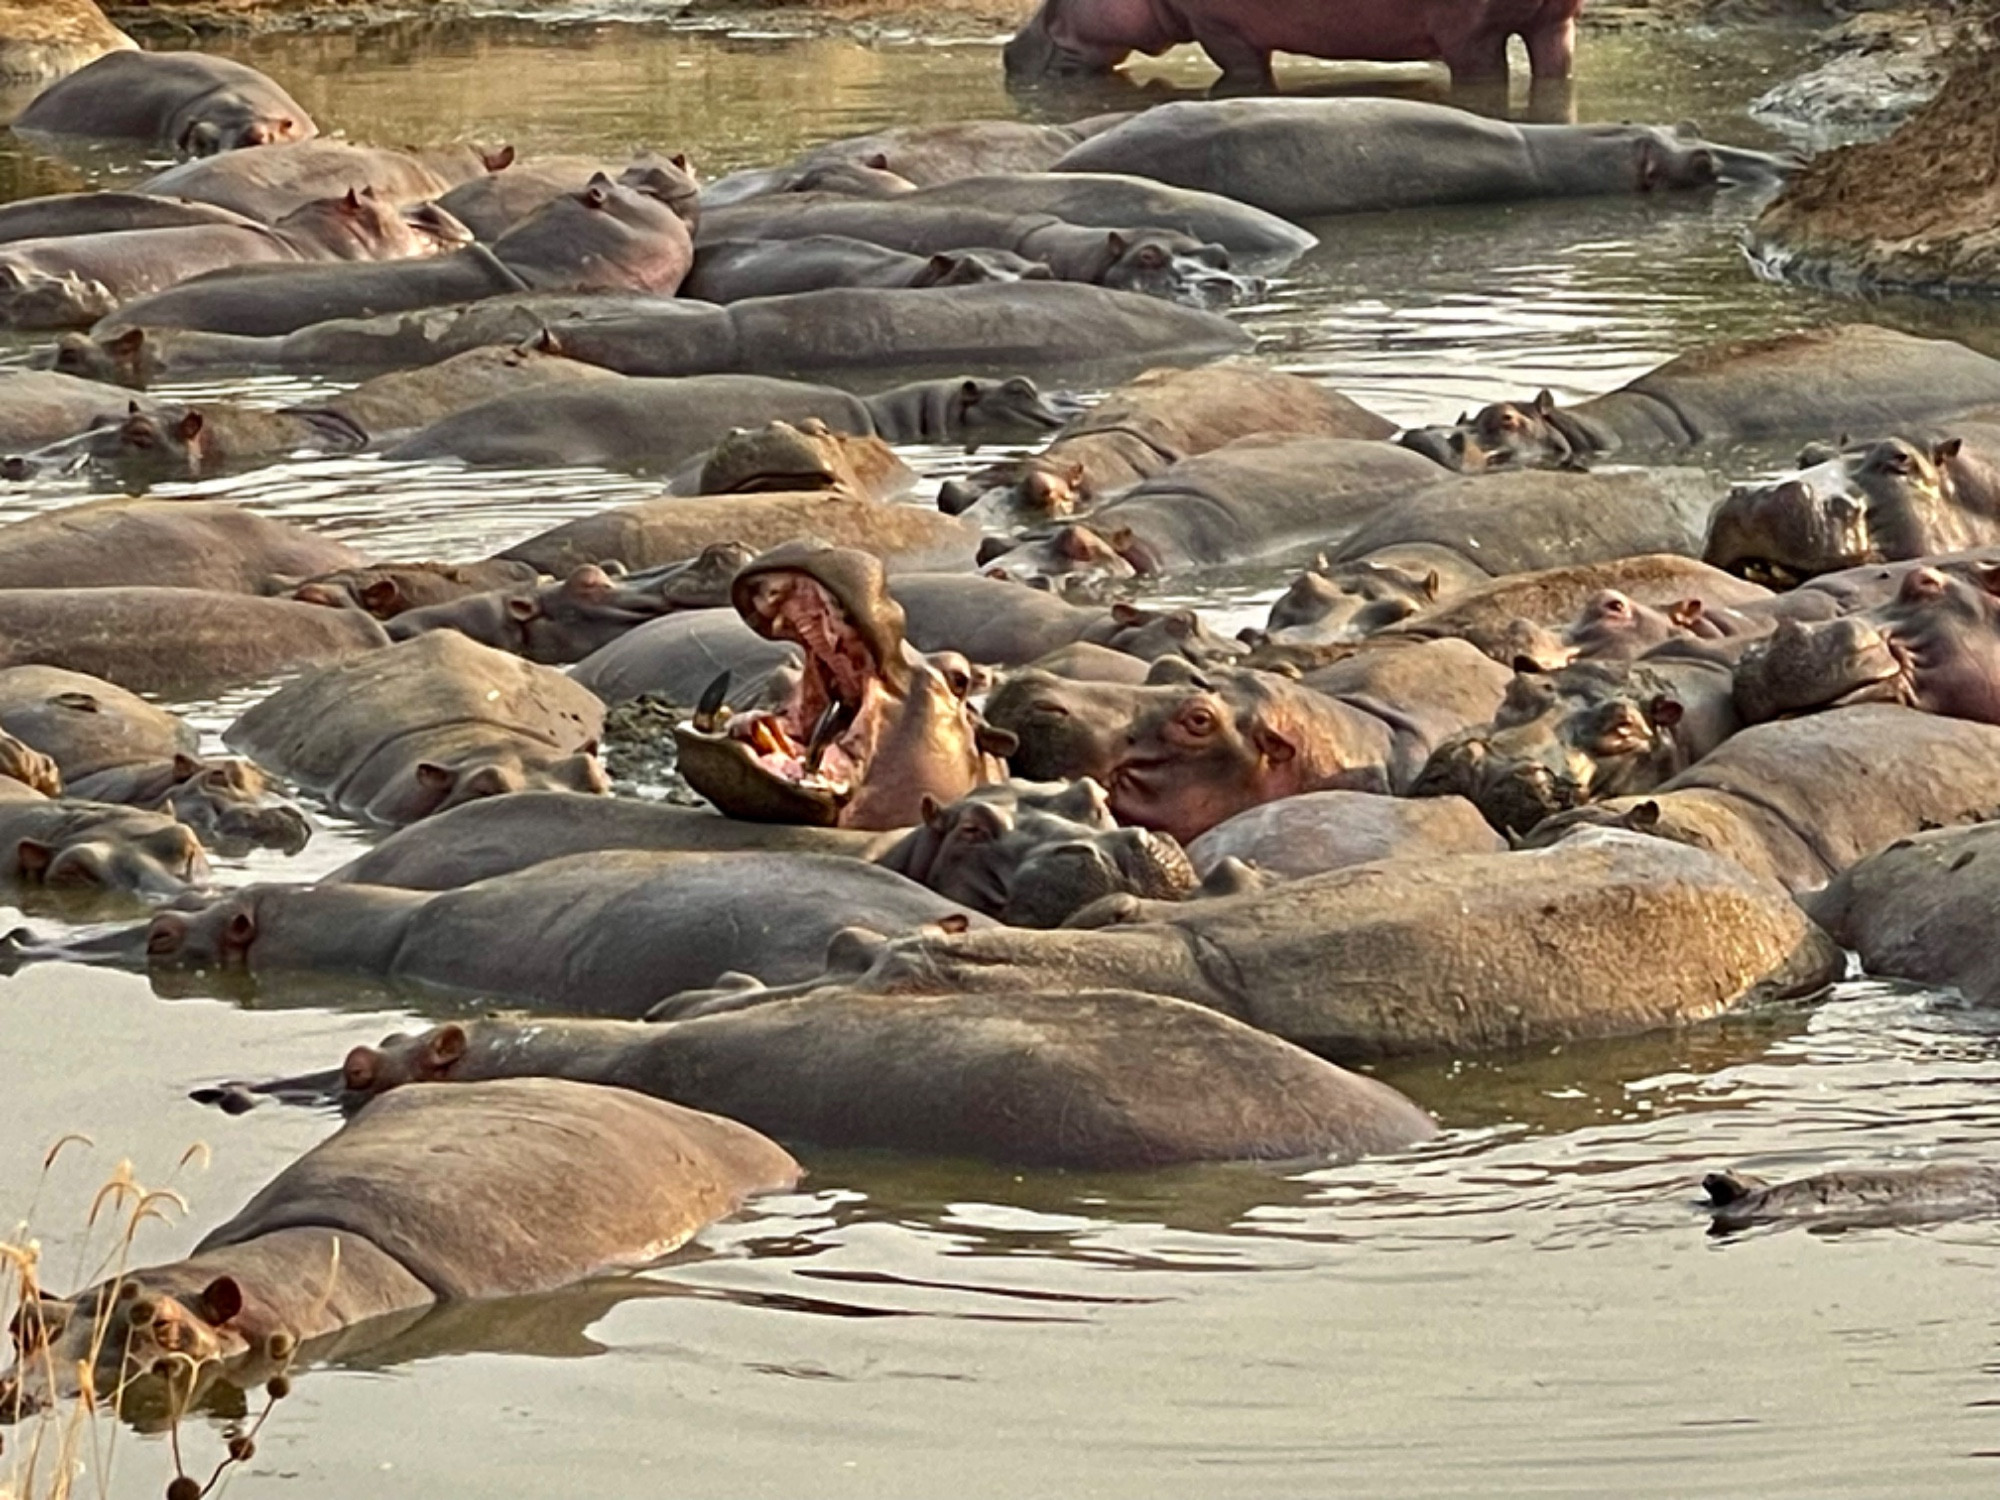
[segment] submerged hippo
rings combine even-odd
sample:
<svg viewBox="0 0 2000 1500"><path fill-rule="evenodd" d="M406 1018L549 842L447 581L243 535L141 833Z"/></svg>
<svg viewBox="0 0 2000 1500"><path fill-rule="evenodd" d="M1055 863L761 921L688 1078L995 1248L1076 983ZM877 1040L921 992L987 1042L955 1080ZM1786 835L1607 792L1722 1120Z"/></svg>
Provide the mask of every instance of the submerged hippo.
<svg viewBox="0 0 2000 1500"><path fill-rule="evenodd" d="M1797 471L1765 484L1736 486L1712 516L1703 558L1716 566L1784 587L1816 575L1882 561L1906 560L2000 543L2000 473L1991 443L1969 446L1963 437L1955 436L1927 446L1897 437L1848 446L1837 453L1808 449Z"/></svg>
<svg viewBox="0 0 2000 1500"><path fill-rule="evenodd" d="M41 91L12 123L17 131L127 139L170 149L182 156L202 157L237 149L310 139L319 133L309 114L274 81L244 63L197 52L120 51L108 53Z"/></svg>
<svg viewBox="0 0 2000 1500"><path fill-rule="evenodd" d="M470 563L372 563L321 574L300 581L290 592L294 599L333 608L355 608L386 622L410 611L447 603L472 595L534 587L541 577L535 568L523 563L489 559Z"/></svg>
<svg viewBox="0 0 2000 1500"><path fill-rule="evenodd" d="M408 1082L465 1083L496 1077L549 1076L609 1084L723 1114L787 1142L981 1158L1015 1166L1116 1170L1198 1161L1353 1157L1402 1148L1435 1134L1431 1117L1387 1085L1344 1071L1265 1033L1185 1002L1111 989L1053 994L890 996L833 990L666 1026L557 1020L528 1027L497 1020L454 1024L352 1050L340 1071L323 1079L348 1099L365 1099ZM265 1086L280 1094L323 1082L315 1078Z"/></svg>
<svg viewBox="0 0 2000 1500"><path fill-rule="evenodd" d="M1867 973L1953 988L1976 1005L2000 1005L2000 954L1990 938L2000 867L2000 824L1986 823L1918 832L1894 842L1854 864L1806 902L1811 915L1838 941L1858 954Z"/></svg>
<svg viewBox="0 0 2000 1500"><path fill-rule="evenodd" d="M657 1261L757 1193L790 1188L801 1173L787 1153L748 1127L628 1091L551 1079L512 1079L453 1089L407 1089L371 1103L346 1126L278 1175L234 1217L205 1237L188 1258L115 1277L66 1301L44 1297L21 1309L14 1322L17 1362L0 1380L0 1417L29 1416L77 1393L79 1378L142 1399L150 1382L199 1389L218 1379L250 1386L312 1357L315 1343L351 1325L440 1302L525 1295Z"/></svg>
<svg viewBox="0 0 2000 1500"><path fill-rule="evenodd" d="M1933 1163L1910 1167L1831 1171L1773 1184L1747 1174L1728 1172L1709 1174L1702 1183L1712 1218L1712 1233L1723 1234L1761 1224L1804 1224L1815 1232L1828 1233L1852 1228L1902 1226L2000 1213L2000 1169L1977 1163Z"/></svg>
<svg viewBox="0 0 2000 1500"><path fill-rule="evenodd" d="M259 702L224 731L227 744L324 799L335 810L379 824L398 827L471 799L537 787L593 792L610 790L595 751L603 730L603 704L563 674L476 643L453 630L426 634L366 657L306 675Z"/></svg>
<svg viewBox="0 0 2000 1500"><path fill-rule="evenodd" d="M0 796L0 888L20 902L35 898L72 905L79 901L97 904L108 898L139 898L156 902L181 897L205 882L210 868L196 834L169 814L68 797L56 799Z"/></svg>
<svg viewBox="0 0 2000 1500"><path fill-rule="evenodd" d="M731 588L736 611L758 635L799 643L805 654L796 686L780 709L738 715L719 727L699 722L675 730L681 772L694 789L730 816L868 829L911 826L928 798L946 804L1000 775L992 751L1012 746L1011 736L993 736L964 698L964 691L904 641L902 608L888 594L882 564L868 553L794 542L766 554L738 574Z"/></svg>
<svg viewBox="0 0 2000 1500"><path fill-rule="evenodd" d="M1155 56L1178 44L1194 42L1223 73L1224 86L1273 91L1272 54L1279 51L1315 57L1377 61L1443 61L1456 85L1507 79L1509 39L1522 37L1536 82L1568 80L1572 69L1579 0L1429 0L1410 6L1370 2L1303 8L1273 0L1173 0L1139 5L1128 0L1044 0L1002 52L1009 80L1031 81L1046 76L1110 71L1133 52Z"/></svg>

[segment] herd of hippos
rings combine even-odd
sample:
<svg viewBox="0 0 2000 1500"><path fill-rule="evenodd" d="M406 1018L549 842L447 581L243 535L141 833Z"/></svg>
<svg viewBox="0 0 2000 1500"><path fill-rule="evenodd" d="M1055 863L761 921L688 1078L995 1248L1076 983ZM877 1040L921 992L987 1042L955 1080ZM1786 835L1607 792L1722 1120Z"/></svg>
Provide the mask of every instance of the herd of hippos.
<svg viewBox="0 0 2000 1500"><path fill-rule="evenodd" d="M151 910L139 924L11 938L13 963L47 957L139 967L163 989L375 984L507 1010L358 1048L330 1073L203 1092L234 1112L264 1097L344 1103L353 1117L181 1261L20 1309L0 1406L31 1411L76 1388L79 1366L255 1381L349 1324L443 1300L527 1293L652 1260L800 1170L786 1148L883 1148L1046 1168L1351 1158L1408 1147L1437 1128L1422 1106L1350 1067L1410 1055L1541 1047L1703 1022L1741 1004L1823 990L1847 963L1997 1001L2000 610L2000 361L1863 323L1693 349L1612 393L1566 408L1540 395L1408 432L1318 383L1261 367L1227 310L1314 243L1300 221L1420 204L1774 185L1790 163L1651 126L1518 125L1400 99L1220 99L1056 126L997 121L889 130L701 187L680 157L621 163L331 141L273 80L220 57L116 52L48 88L16 122L21 134L119 136L187 158L133 191L81 192L0 206L0 319L54 336L41 364L0 374L0 452L16 485L81 471L137 483L248 470L306 450L514 467L587 464L663 477L663 496L565 522L484 559L382 559L229 503L121 498L48 510L0 529L0 883L29 913L71 921ZM1900 1219L2000 1207L1991 1169L1946 1167L1780 1183L1710 1178L1716 1222ZM215 890L205 851L302 847L312 826L279 788L392 832L326 879ZM609 709L646 698L677 705L677 768L712 809L613 797L598 752ZM1259 629L1225 640L1192 612L1106 599L1231 566L1310 561ZM148 398L156 380L267 371L339 376L344 393L285 411ZM874 370L1080 368L1142 370L1085 411L1017 375L935 378L856 397ZM914 502L898 443L1041 445ZM276 678L206 759L187 723L156 705ZM1728 488L1697 460L1727 444L1810 443L1794 473ZM1011 51L1089 53L1088 35L1035 36L1085 8L1050 6ZM1567 24L1534 58L1567 71Z"/></svg>

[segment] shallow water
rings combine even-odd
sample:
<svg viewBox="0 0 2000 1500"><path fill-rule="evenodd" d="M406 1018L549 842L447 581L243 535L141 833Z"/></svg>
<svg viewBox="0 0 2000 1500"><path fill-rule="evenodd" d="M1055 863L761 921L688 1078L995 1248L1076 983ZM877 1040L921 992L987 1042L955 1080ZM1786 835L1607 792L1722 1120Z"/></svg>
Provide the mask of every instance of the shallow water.
<svg viewBox="0 0 2000 1500"><path fill-rule="evenodd" d="M1387 1075L1444 1119L1444 1137L1407 1155L1334 1170L1215 1168L1136 1177L1008 1173L960 1164L817 1155L804 1191L765 1202L649 1275L427 1321L304 1378L265 1430L245 1488L256 1494L841 1495L1477 1494L1989 1494L2000 1444L1994 1226L1709 1239L1693 1198L1702 1171L1728 1163L1779 1174L1849 1162L1990 1157L2000 1141L2000 1023L1923 992L1855 982L1830 1001L1693 1032L1535 1055L1406 1066ZM1607 389L1692 343L1861 314L1999 349L2000 333L1949 309L1839 304L1752 280L1733 245L1750 205L1725 194L1710 201L1590 202L1356 218L1320 227L1325 243L1247 316L1268 356L1409 422L1546 386L1567 399ZM736 35L599 21L559 28L504 17L474 24L247 40L227 48L278 75L325 125L384 142L471 137L538 151L688 150L710 173L774 160L812 142L900 121L1130 107L1132 96L1009 101L991 45ZM175 1256L333 1123L275 1107L227 1120L181 1097L196 1083L320 1067L410 1018L377 997L282 1009L158 997L136 979L52 965L0 981L0 1231L31 1218L51 1286L72 1287L92 1271L80 1231L91 1193L121 1158L187 1194L189 1219L141 1232L141 1258ZM360 458L311 460L170 492L224 495L391 554L471 557L654 485L601 472L481 473ZM1721 139L1763 142L1743 109L1797 57L1792 36L1731 34L1588 38L1576 103L1582 118L1696 119ZM0 192L17 195L130 175L136 164L96 154L61 163L0 141ZM303 857L237 862L226 878L311 878L352 855L362 835L329 822ZM1189 592L1231 627L1258 613L1280 578L1254 569ZM122 1435L110 1494L157 1495L168 1463L160 1437ZM76 500L80 484L0 489L0 520ZM202 387L276 405L310 388L293 380ZM1297 65L1290 87L1352 86L1353 70ZM257 693L186 707L215 731ZM74 1129L95 1139L40 1176L48 1143ZM1147 76L1198 88L1200 64L1176 57ZM935 449L909 455L932 476L968 461ZM195 1140L213 1147L206 1170L174 1166ZM189 1433L190 1450L213 1459L215 1435Z"/></svg>

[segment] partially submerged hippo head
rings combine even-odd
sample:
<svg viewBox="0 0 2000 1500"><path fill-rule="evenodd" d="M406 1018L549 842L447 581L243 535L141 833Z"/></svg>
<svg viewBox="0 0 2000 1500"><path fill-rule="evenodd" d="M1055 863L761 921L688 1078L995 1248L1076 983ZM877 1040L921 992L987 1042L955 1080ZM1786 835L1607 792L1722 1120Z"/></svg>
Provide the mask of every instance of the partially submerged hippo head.
<svg viewBox="0 0 2000 1500"><path fill-rule="evenodd" d="M686 222L662 199L614 182L599 172L581 192L557 196L499 237L491 247L494 255L533 289L546 291L647 292L669 295L677 290L692 261L692 245Z"/></svg>
<svg viewBox="0 0 2000 1500"><path fill-rule="evenodd" d="M1051 398L1030 378L1019 376L996 379L967 376L949 384L949 409L935 430L961 433L968 449L985 442L1032 440L1061 429L1076 414L1077 402L1066 394Z"/></svg>
<svg viewBox="0 0 2000 1500"><path fill-rule="evenodd" d="M1494 828L1504 833L1525 834L1548 816L1589 803L1651 790L1690 762L1676 731L1685 714L1685 704L1616 664L1580 663L1553 674L1536 670L1518 672L1491 724L1463 731L1440 744L1411 788L1412 796L1461 795L1476 805Z"/></svg>
<svg viewBox="0 0 2000 1500"><path fill-rule="evenodd" d="M1234 273L1228 251L1217 243L1204 243L1187 234L1161 229L1108 230L1099 264L1087 278L1112 289L1130 291L1204 308L1222 308L1260 296L1265 286L1260 278Z"/></svg>
<svg viewBox="0 0 2000 1500"><path fill-rule="evenodd" d="M277 221L276 230L311 241L335 259L360 261L415 258L445 253L472 243L474 234L448 211L429 203L400 208L379 198L371 185L339 196L308 202Z"/></svg>
<svg viewBox="0 0 2000 1500"><path fill-rule="evenodd" d="M948 480L940 487L938 506L945 514L960 515L978 508L983 522L1010 529L1019 524L1055 520L1072 515L1090 499L1083 464L1036 454L993 465L965 479Z"/></svg>
<svg viewBox="0 0 2000 1500"><path fill-rule="evenodd" d="M934 253L910 285L914 288L946 287L1026 280L1048 280L1054 277L1048 264L1012 252L992 249L972 249Z"/></svg>
<svg viewBox="0 0 2000 1500"><path fill-rule="evenodd" d="M1767 483L1735 486L1712 514L1703 560L1752 580L1784 587L1809 577L1884 559L1908 559L1932 550L1938 521L1958 506L1957 464L1963 447L1956 437L1926 448L1899 437L1831 451L1819 446L1805 451L1798 469Z"/></svg>
<svg viewBox="0 0 2000 1500"><path fill-rule="evenodd" d="M960 683L909 648L903 638L903 610L889 595L881 562L869 554L796 541L765 554L736 576L731 595L739 616L766 639L792 641L805 648L804 666L787 702L775 711L745 714L718 725L711 710L676 731L682 775L727 815L755 820L864 828L900 828L918 821L925 797L946 803L999 776L990 749L1007 747L1012 739L988 731L964 698L970 682Z"/></svg>
<svg viewBox="0 0 2000 1500"><path fill-rule="evenodd" d="M162 900L182 896L207 879L209 868L205 852L194 832L170 816L137 808L90 804L69 804L75 811L36 835L18 837L6 853L7 873L18 887L68 898L130 898Z"/></svg>
<svg viewBox="0 0 2000 1500"><path fill-rule="evenodd" d="M1139 701L1152 689L1113 683L1083 681L1031 667L1008 674L987 698L985 712L988 723L1014 736L1015 745L1007 757L1014 774L1037 781L1062 782L1088 777L1103 783L1109 777Z"/></svg>
<svg viewBox="0 0 2000 1500"><path fill-rule="evenodd" d="M876 861L968 907L1020 927L1054 927L1102 896L1123 892L1154 899L1179 899L1198 884L1184 852L1172 836L1143 829L1118 827L1102 787L1086 778L1069 784L1013 781L976 789L947 806L926 800L921 824Z"/></svg>
<svg viewBox="0 0 2000 1500"><path fill-rule="evenodd" d="M1398 443L1454 471L1469 473L1508 467L1580 468L1596 447L1582 427L1559 408L1550 392L1543 390L1531 401L1494 403L1469 416L1462 414L1455 424L1409 429L1399 436Z"/></svg>
<svg viewBox="0 0 2000 1500"><path fill-rule="evenodd" d="M1175 656L1198 666L1225 667L1238 664L1247 650L1241 642L1216 635L1196 610L1185 607L1147 607L1126 600L1113 603L1100 621L1087 628L1079 639L1094 644L1100 644L1147 662Z"/></svg>
<svg viewBox="0 0 2000 1500"><path fill-rule="evenodd" d="M1271 607L1261 639L1283 644L1327 644L1359 641L1401 621L1436 600L1443 583L1435 568L1422 573L1391 563L1364 560L1335 567L1322 558L1295 579Z"/></svg>
<svg viewBox="0 0 2000 1500"><path fill-rule="evenodd" d="M480 643L543 664L573 664L640 625L680 609L718 606L726 601L734 573L748 559L744 548L724 543L687 562L637 576L616 578L595 563L579 566L561 580L537 587L479 594L397 614L387 623L391 640L404 641L436 629L453 629Z"/></svg>
<svg viewBox="0 0 2000 1500"><path fill-rule="evenodd" d="M9 328L27 331L87 328L119 307L121 298L102 282L71 270L60 274L12 259L0 246L0 316Z"/></svg>
<svg viewBox="0 0 2000 1500"><path fill-rule="evenodd" d="M701 202L701 182L686 154L677 153L666 158L649 155L637 159L620 173L618 183L665 205L685 223L691 235L698 226Z"/></svg>
<svg viewBox="0 0 2000 1500"><path fill-rule="evenodd" d="M1127 526L1101 530L1079 522L1059 526L1045 537L1025 540L1012 545L996 537L980 548L979 563L987 577L1026 582L1046 580L1069 591L1082 592L1109 583L1160 572L1159 558Z"/></svg>
<svg viewBox="0 0 2000 1500"><path fill-rule="evenodd" d="M1130 46L1093 44L1080 38L1064 19L1065 0L1045 0L1003 49L1003 65L1008 81L1030 83L1046 78L1099 74L1110 71L1130 53Z"/></svg>
<svg viewBox="0 0 2000 1500"><path fill-rule="evenodd" d="M62 334L47 359L48 367L65 374L143 390L163 373L158 347L140 328L128 328L102 341L76 331Z"/></svg>
<svg viewBox="0 0 2000 1500"><path fill-rule="evenodd" d="M1701 599L1681 600L1664 608L1640 603L1618 589L1603 589L1586 601L1578 616L1562 635L1562 646L1569 660L1633 660L1667 641L1693 638L1712 639L1718 632L1708 620Z"/></svg>
<svg viewBox="0 0 2000 1500"><path fill-rule="evenodd" d="M886 498L910 487L917 477L881 438L834 432L821 418L805 418L796 423L775 420L760 427L735 429L707 455L700 468L697 489L702 494L837 490L856 495Z"/></svg>
<svg viewBox="0 0 2000 1500"><path fill-rule="evenodd" d="M534 586L540 577L532 565L501 559L462 564L424 562L376 564L319 575L292 586L291 597L300 601L338 608L359 608L383 622L410 611L485 592Z"/></svg>
<svg viewBox="0 0 2000 1500"><path fill-rule="evenodd" d="M311 824L298 808L280 798L270 778L252 762L238 757L207 759L177 753L167 771L171 780L158 801L206 843L229 854L252 848L272 848L288 854L298 853L311 840Z"/></svg>

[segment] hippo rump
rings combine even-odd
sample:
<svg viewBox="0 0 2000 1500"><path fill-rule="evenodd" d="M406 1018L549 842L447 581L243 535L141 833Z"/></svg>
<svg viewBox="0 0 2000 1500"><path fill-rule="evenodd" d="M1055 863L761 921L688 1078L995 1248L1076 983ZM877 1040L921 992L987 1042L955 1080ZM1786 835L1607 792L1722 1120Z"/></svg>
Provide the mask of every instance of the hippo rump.
<svg viewBox="0 0 2000 1500"><path fill-rule="evenodd" d="M344 1128L287 1168L183 1260L120 1275L67 1301L40 1297L15 1318L18 1363L0 1379L0 1415L28 1416L76 1393L81 1373L130 1399L167 1398L160 1370L192 1367L174 1379L198 1389L218 1381L249 1387L312 1357L314 1343L352 1325L441 1302L520 1296L657 1261L756 1194L794 1186L800 1168L782 1149L747 1127L629 1091L550 1079L511 1079L452 1089L408 1089L370 1103Z"/></svg>
<svg viewBox="0 0 2000 1500"><path fill-rule="evenodd" d="M459 182L481 176L513 159L510 148L491 154L472 148L423 154L334 140L316 139L181 163L142 183L139 190L156 196L216 205L263 222L274 222L311 200L368 187L383 201L400 206L434 201Z"/></svg>
<svg viewBox="0 0 2000 1500"><path fill-rule="evenodd" d="M251 594L267 592L280 583L355 565L361 559L346 546L232 505L194 501L150 501L119 498L52 510L0 527L0 590L106 589L132 587L181 588Z"/></svg>
<svg viewBox="0 0 2000 1500"><path fill-rule="evenodd" d="M1196 874L1205 877L1226 860L1237 860L1271 876L1294 879L1384 859L1419 857L1429 854L1497 853L1506 845L1471 803L1456 797L1410 798L1337 790L1301 794L1256 806L1221 822L1188 845L1187 854Z"/></svg>
<svg viewBox="0 0 2000 1500"><path fill-rule="evenodd" d="M143 936L143 962L161 989L222 986L280 998L333 982L367 981L403 992L451 997L480 996L557 1013L637 1017L670 993L715 985L734 973L779 985L819 974L834 938L850 927L896 936L939 922L985 927L989 921L901 876L846 856L789 853L688 853L618 850L567 856L459 888L433 892L349 884L251 886L226 894L201 910L162 912L146 930L112 935L76 952L124 963Z"/></svg>
<svg viewBox="0 0 2000 1500"><path fill-rule="evenodd" d="M1915 1166L1830 1171L1773 1184L1745 1173L1727 1172L1705 1175L1702 1185L1712 1219L1711 1234L1726 1234L1759 1225L1803 1224L1815 1232L1828 1233L1868 1227L1895 1227L2000 1214L2000 1170L1983 1163L1937 1162Z"/></svg>
<svg viewBox="0 0 2000 1500"><path fill-rule="evenodd" d="M303 676L254 706L225 730L225 742L351 816L390 826L408 823L468 800L532 788L604 792L610 788L594 753L603 730L603 704L559 671L520 660L447 630L426 634L371 655Z"/></svg>
<svg viewBox="0 0 2000 1500"><path fill-rule="evenodd" d="M407 1082L465 1083L497 1077L544 1076L607 1084L717 1112L793 1145L891 1150L984 1159L1012 1166L1122 1170L1222 1160L1350 1159L1415 1144L1436 1132L1431 1117L1395 1091L1210 1010L1170 999L1113 989L1049 994L882 995L832 990L664 1026L598 1021L456 1023L352 1051L340 1072L324 1078L348 1099L364 1099ZM320 1082L318 1077L265 1086L281 1094Z"/></svg>
<svg viewBox="0 0 2000 1500"><path fill-rule="evenodd" d="M0 668L39 664L57 666L103 678L135 692L200 697L225 687L371 652L389 643L380 625L361 611L334 610L289 600L185 588L135 587L32 588L0 589Z"/></svg>
<svg viewBox="0 0 2000 1500"><path fill-rule="evenodd" d="M1870 974L1953 988L1976 1005L2000 1005L2000 958L1990 938L2000 860L2000 824L1984 823L1918 832L1894 842L1854 864L1806 903L1811 914L1836 940L1859 954L1864 969Z"/></svg>
<svg viewBox="0 0 2000 1500"><path fill-rule="evenodd" d="M1548 1045L1694 1024L1751 999L1816 990L1840 975L1843 956L1776 885L1703 851L1606 829L1588 843L1541 851L1384 860L1278 885L1260 892L1173 905L1113 896L1054 933L1013 929L910 937L846 955L821 982L881 993L1014 993L1117 984L1209 1006L1341 1062L1438 1052L1455 1054ZM702 1010L709 997L660 1007L662 1017ZM1645 984L1631 982L1633 954L1648 955Z"/></svg>
<svg viewBox="0 0 2000 1500"><path fill-rule="evenodd" d="M1178 101L1154 107L1085 141L1054 164L1056 172L1130 173L1187 188L1222 193L1297 222L1335 215L1449 204L1710 188L1723 183L1775 184L1788 168L1775 156L1711 143L1690 132L1639 125L1519 125L1440 105L1384 98Z"/></svg>
<svg viewBox="0 0 2000 1500"><path fill-rule="evenodd" d="M2000 402L2000 362L1950 340L1919 338L1875 324L1838 324L1801 331L1715 344L1688 351L1618 389L1568 408L1558 408L1546 392L1531 401L1495 403L1451 427L1415 429L1401 439L1448 466L1463 470L1522 465L1569 466L1611 453L1657 454L1734 441L1823 439L1839 432L1892 432Z"/></svg>
<svg viewBox="0 0 2000 1500"><path fill-rule="evenodd" d="M1529 838L1533 845L1553 845L1585 826L1635 829L1726 856L1740 866L1798 893L1817 889L1870 853L1928 827L1978 820L2000 805L2000 728L1932 715L1904 707L1866 704L1748 728L1647 796L1612 800L1548 818Z"/></svg>
<svg viewBox="0 0 2000 1500"><path fill-rule="evenodd" d="M250 337L280 337L328 320L400 313L528 291L673 294L686 274L694 253L685 222L665 203L638 190L599 177L580 193L555 198L488 247L474 244L443 255L385 263L342 262L321 266L275 266L216 271L125 304L98 329L112 333L131 327L207 330Z"/></svg>
<svg viewBox="0 0 2000 1500"><path fill-rule="evenodd" d="M1456 85L1507 79L1509 39L1522 37L1536 82L1570 78L1580 0L1426 0L1414 5L1384 4L1377 0L1334 6L1301 7L1278 0L1045 0L1002 51L1008 79L1028 82L1046 76L1110 71L1134 51L1154 57L1183 42L1198 44L1222 72L1224 86L1273 91L1272 54L1280 51L1314 57L1382 62L1443 61Z"/></svg>
<svg viewBox="0 0 2000 1500"><path fill-rule="evenodd" d="M170 149L182 156L204 157L241 148L312 139L319 131L307 112L274 81L251 67L229 59L196 52L164 52L112 51L55 83L34 98L12 124L17 131L131 140Z"/></svg>
<svg viewBox="0 0 2000 1500"><path fill-rule="evenodd" d="M730 588L735 610L745 624L766 639L796 643L804 652L797 680L777 707L720 718L707 704L692 722L674 730L680 771L692 788L734 818L868 829L913 826L928 801L950 803L979 785L1001 779L996 753L1012 747L1013 738L990 731L967 701L969 672L953 677L906 644L903 609L889 594L881 561L863 552L796 541L777 548L741 570Z"/></svg>
<svg viewBox="0 0 2000 1500"><path fill-rule="evenodd" d="M68 919L107 915L138 900L157 903L183 897L207 882L209 866L202 846L193 831L169 814L81 799L0 794L0 889L31 910L49 909Z"/></svg>

